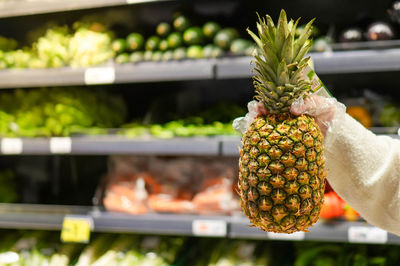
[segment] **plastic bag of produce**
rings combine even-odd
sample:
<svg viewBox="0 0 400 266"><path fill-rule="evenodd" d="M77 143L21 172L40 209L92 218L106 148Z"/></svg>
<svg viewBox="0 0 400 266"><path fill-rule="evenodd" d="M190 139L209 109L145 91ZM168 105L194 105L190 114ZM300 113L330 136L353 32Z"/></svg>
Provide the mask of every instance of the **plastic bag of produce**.
<svg viewBox="0 0 400 266"><path fill-rule="evenodd" d="M229 214L234 210L240 209L238 201L235 197L233 190L233 182L235 178L235 173L234 168L231 163L218 161L219 162L204 162L200 167L200 171L203 176L199 192L194 196L193 201L196 211L201 214Z"/></svg>
<svg viewBox="0 0 400 266"><path fill-rule="evenodd" d="M194 182L196 173L194 173L192 169L196 169L195 161L190 158L185 158L183 159L152 159L150 166L150 170L155 179L147 183L150 195L149 198L149 205L152 210L158 212L186 213L190 213L194 212L194 207L191 201L193 197L195 186Z"/></svg>
<svg viewBox="0 0 400 266"><path fill-rule="evenodd" d="M147 181L152 179L151 175L146 171L147 167L147 162L144 158L121 156L116 156L110 158L110 170L109 174L105 176L96 192L94 199L95 204L99 204L103 197L103 205L110 211L124 212L134 214L140 214L147 213L148 211L147 203L148 195L145 185Z"/></svg>

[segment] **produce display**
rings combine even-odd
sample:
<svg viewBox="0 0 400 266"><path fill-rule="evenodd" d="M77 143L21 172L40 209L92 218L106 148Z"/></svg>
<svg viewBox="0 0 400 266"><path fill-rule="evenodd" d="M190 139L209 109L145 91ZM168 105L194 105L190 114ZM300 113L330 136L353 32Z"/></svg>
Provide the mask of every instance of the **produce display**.
<svg viewBox="0 0 400 266"><path fill-rule="evenodd" d="M101 91L73 88L40 88L42 89L20 90L0 93L0 135L4 137L11 137L20 136L24 137L53 136L67 136L74 133L83 133L87 134L103 132L102 129L116 127L120 125L124 122L126 114L126 109L123 101L120 97Z"/></svg>
<svg viewBox="0 0 400 266"><path fill-rule="evenodd" d="M256 95L255 97L270 113L258 115L246 130L242 138L243 148L240 152L239 167L239 187L242 209L252 224L265 231L280 233L292 233L298 231L305 231L318 220L323 200L323 194L325 189L324 148L322 143L323 135L313 117L307 115L293 116L288 112L293 101L299 97L306 97L311 91L311 82L303 77L303 72L308 65L309 57L303 58L312 44L306 41L312 32L311 25L313 21L309 22L299 37L295 39L294 34L297 24L292 20L288 23L285 11L282 10L276 27L271 17L267 15L266 19L260 18L257 24L258 36L248 31L259 47L261 54L255 56L254 62L256 75L253 77Z"/></svg>
<svg viewBox="0 0 400 266"><path fill-rule="evenodd" d="M113 33L105 30L103 26L94 24L85 24L77 22L72 30L66 26L50 28L29 47L17 49L18 45L15 40L2 37L0 39L0 69L9 68L56 68L65 66L80 67L85 67L104 63L114 57L114 53L111 47Z"/></svg>
<svg viewBox="0 0 400 266"><path fill-rule="evenodd" d="M168 159L157 158L117 157L110 158L110 163L113 167L105 177L98 190L97 197L103 197L103 203L107 210L137 214L141 214L149 212L180 213L219 214L230 214L239 209L233 185L235 181L234 171L235 167L233 160L222 160L186 158ZM194 173L192 169L198 169Z"/></svg>
<svg viewBox="0 0 400 266"><path fill-rule="evenodd" d="M60 243L59 238L59 233L36 231L18 232L14 230L8 233L4 232L1 234L0 257L0 265L19 266L67 266L71 265L80 266L107 266L114 265L129 266L133 265L162 266L168 266L179 260L178 255L186 240L182 238L163 237L149 236L101 234L93 237L92 241L87 245L68 243Z"/></svg>
<svg viewBox="0 0 400 266"><path fill-rule="evenodd" d="M154 32L154 35L145 37L139 33L131 33L124 39L118 38L112 42L113 51L117 53L116 63L136 63L142 61L160 61L181 60L187 58L193 59L208 58L214 58L226 55L251 55L254 49L254 45L247 39L240 38L237 30L233 28L227 27L223 28L216 22L210 21L198 26L192 24L189 18L183 15L179 15L172 20L172 23L163 22L159 23Z"/></svg>
<svg viewBox="0 0 400 266"><path fill-rule="evenodd" d="M59 243L59 232L27 231L10 231L2 230L0 237L0 265L17 266L105 266L113 265L124 266L136 265L141 266L168 266L172 265L181 266L185 265L204 266L235 266L239 265L248 266L290 265L299 266L332 266L336 265L351 266L385 266L396 265L400 258L399 246L361 245L334 243L304 242L300 243L268 241L204 238L162 237L127 234L94 234L89 244Z"/></svg>

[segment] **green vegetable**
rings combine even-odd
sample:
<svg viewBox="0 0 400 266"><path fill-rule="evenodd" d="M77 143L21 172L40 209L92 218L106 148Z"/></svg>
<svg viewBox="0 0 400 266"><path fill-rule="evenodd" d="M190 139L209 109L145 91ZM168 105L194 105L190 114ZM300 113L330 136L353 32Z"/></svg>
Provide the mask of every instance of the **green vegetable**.
<svg viewBox="0 0 400 266"><path fill-rule="evenodd" d="M162 56L162 61L169 61L173 59L173 52L171 51L165 51Z"/></svg>
<svg viewBox="0 0 400 266"><path fill-rule="evenodd" d="M145 51L143 57L144 61L151 61L152 59L153 53L155 52L149 51Z"/></svg>
<svg viewBox="0 0 400 266"><path fill-rule="evenodd" d="M238 55L243 55L245 54L247 49L252 46L252 42L251 42L248 40L238 38L238 39L233 40L230 46L230 50L233 54Z"/></svg>
<svg viewBox="0 0 400 266"><path fill-rule="evenodd" d="M129 61L133 63L136 63L144 60L144 53L140 51L136 51L138 52L133 52L130 56Z"/></svg>
<svg viewBox="0 0 400 266"><path fill-rule="evenodd" d="M125 40L125 39L120 38L115 40L114 40L111 45L112 48L115 53L120 53L124 52L127 48L127 44Z"/></svg>
<svg viewBox="0 0 400 266"><path fill-rule="evenodd" d="M186 48L182 47L178 47L180 48L176 48L173 52L173 59L176 60L181 60L186 58Z"/></svg>
<svg viewBox="0 0 400 266"><path fill-rule="evenodd" d="M203 35L202 30L198 27L191 27L184 31L183 38L184 42L189 45L193 45L200 44L203 42Z"/></svg>
<svg viewBox="0 0 400 266"><path fill-rule="evenodd" d="M128 49L132 51L137 51L142 49L144 43L144 39L142 35L138 33L132 33L127 36L126 41Z"/></svg>
<svg viewBox="0 0 400 266"><path fill-rule="evenodd" d="M159 36L164 37L165 37L170 33L171 27L168 23L164 22L160 23L156 28L156 32Z"/></svg>
<svg viewBox="0 0 400 266"><path fill-rule="evenodd" d="M164 39L165 40L161 40L159 44L159 49L160 51L164 51L168 50L169 46L168 48L168 41Z"/></svg>
<svg viewBox="0 0 400 266"><path fill-rule="evenodd" d="M188 19L184 16L180 15L174 19L173 24L174 27L177 31L182 32L186 30L190 25L190 23Z"/></svg>
<svg viewBox="0 0 400 266"><path fill-rule="evenodd" d="M130 62L130 55L127 53L123 53L119 55L118 55L115 60L117 64L122 64Z"/></svg>
<svg viewBox="0 0 400 266"><path fill-rule="evenodd" d="M203 56L206 58L210 58L214 56L212 56L213 52L213 51L216 46L212 44L209 44L203 47Z"/></svg>
<svg viewBox="0 0 400 266"><path fill-rule="evenodd" d="M238 33L235 29L231 28L224 28L217 33L214 38L214 44L215 44L224 49L229 49L231 44L235 38L236 39L238 37Z"/></svg>
<svg viewBox="0 0 400 266"><path fill-rule="evenodd" d="M151 36L151 38L150 36L146 42L145 46L145 50L147 51L150 51L157 50L159 46L160 40L161 39L157 36Z"/></svg>
<svg viewBox="0 0 400 266"><path fill-rule="evenodd" d="M198 59L203 58L203 50L201 46L197 45L192 45L187 48L186 56L189 58L194 59Z"/></svg>
<svg viewBox="0 0 400 266"><path fill-rule="evenodd" d="M182 36L181 34L177 32L174 32L170 34L167 39L168 45L169 48L174 49L181 46L183 43Z"/></svg>
<svg viewBox="0 0 400 266"><path fill-rule="evenodd" d="M204 24L202 30L205 37L209 39L212 39L218 31L220 31L221 28L220 25L214 22L208 22Z"/></svg>
<svg viewBox="0 0 400 266"><path fill-rule="evenodd" d="M162 59L163 53L160 51L156 51L152 53L152 56L151 60L155 62L161 61Z"/></svg>

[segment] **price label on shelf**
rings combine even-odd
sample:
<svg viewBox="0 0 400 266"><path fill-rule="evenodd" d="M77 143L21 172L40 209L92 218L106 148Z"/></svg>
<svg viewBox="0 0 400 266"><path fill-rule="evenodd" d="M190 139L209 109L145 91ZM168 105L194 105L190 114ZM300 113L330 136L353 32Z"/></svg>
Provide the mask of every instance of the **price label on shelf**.
<svg viewBox="0 0 400 266"><path fill-rule="evenodd" d="M227 222L222 220L194 220L192 224L192 231L194 235L199 236L226 236L227 234Z"/></svg>
<svg viewBox="0 0 400 266"><path fill-rule="evenodd" d="M290 234L280 233L276 233L268 232L267 235L269 239L280 240L287 240L296 241L300 241L305 239L305 233L303 232L297 232Z"/></svg>
<svg viewBox="0 0 400 266"><path fill-rule="evenodd" d="M67 137L53 137L51 138L50 139L50 152L56 154L66 154L71 152L72 143L71 138Z"/></svg>
<svg viewBox="0 0 400 266"><path fill-rule="evenodd" d="M23 143L22 139L18 138L4 138L2 139L1 140L1 153L4 154L21 154L23 150Z"/></svg>
<svg viewBox="0 0 400 266"><path fill-rule="evenodd" d="M358 243L386 243L387 241L388 236L387 231L380 229L381 228L362 226L351 226L348 230L348 238L349 242Z"/></svg>
<svg viewBox="0 0 400 266"><path fill-rule="evenodd" d="M61 235L61 241L66 242L88 243L90 239L90 234L93 227L93 219L88 216L77 216L65 216L63 221Z"/></svg>
<svg viewBox="0 0 400 266"><path fill-rule="evenodd" d="M150 0L126 0L127 4L134 4L147 2Z"/></svg>
<svg viewBox="0 0 400 266"><path fill-rule="evenodd" d="M114 83L115 79L115 71L114 67L95 67L91 68L87 68L85 71L84 78L85 84L89 85L92 84L109 84Z"/></svg>

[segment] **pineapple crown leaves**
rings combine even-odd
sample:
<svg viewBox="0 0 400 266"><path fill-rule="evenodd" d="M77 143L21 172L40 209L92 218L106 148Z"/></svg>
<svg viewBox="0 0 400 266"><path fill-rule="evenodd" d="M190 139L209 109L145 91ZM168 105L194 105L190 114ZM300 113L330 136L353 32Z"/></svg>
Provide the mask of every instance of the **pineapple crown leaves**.
<svg viewBox="0 0 400 266"><path fill-rule="evenodd" d="M303 58L310 49L312 44L309 39L312 33L312 24L314 19L307 24L299 37L295 40L295 34L296 28L300 19L287 21L286 11L281 10L279 19L276 26L269 15L262 19L258 14L257 30L258 35L247 29L248 32L255 42L258 47L254 56L254 61L255 65L254 70L253 82L256 94L255 98L259 101L263 102L270 113L278 113L289 112L290 106L294 100L300 97L305 97L310 91L311 81L304 79L302 74L308 63L310 57Z"/></svg>

